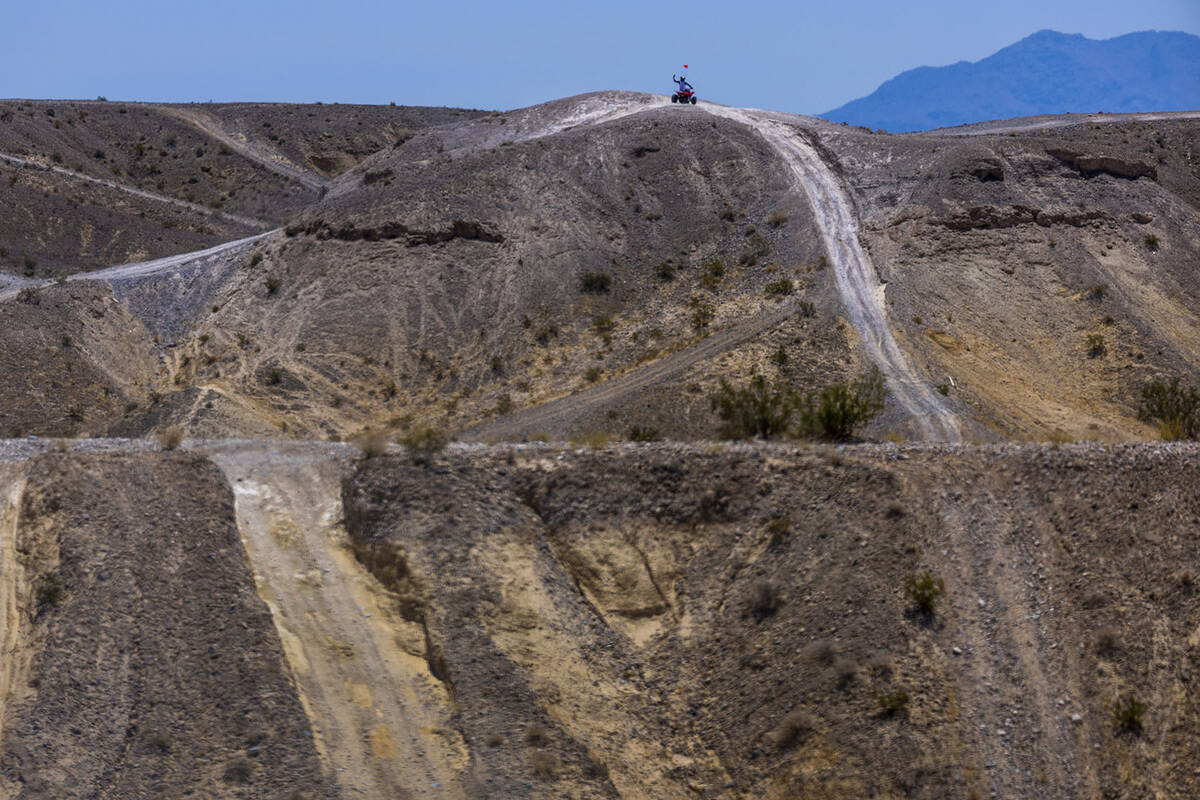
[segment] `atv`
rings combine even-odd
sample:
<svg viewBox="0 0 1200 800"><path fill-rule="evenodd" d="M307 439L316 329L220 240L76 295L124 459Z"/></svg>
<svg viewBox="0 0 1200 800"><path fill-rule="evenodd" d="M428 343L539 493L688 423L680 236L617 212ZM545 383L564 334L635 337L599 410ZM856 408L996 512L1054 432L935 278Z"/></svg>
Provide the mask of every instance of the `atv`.
<svg viewBox="0 0 1200 800"><path fill-rule="evenodd" d="M671 97L671 102L674 103L690 104L695 105L697 101L694 91L688 90L675 92Z"/></svg>

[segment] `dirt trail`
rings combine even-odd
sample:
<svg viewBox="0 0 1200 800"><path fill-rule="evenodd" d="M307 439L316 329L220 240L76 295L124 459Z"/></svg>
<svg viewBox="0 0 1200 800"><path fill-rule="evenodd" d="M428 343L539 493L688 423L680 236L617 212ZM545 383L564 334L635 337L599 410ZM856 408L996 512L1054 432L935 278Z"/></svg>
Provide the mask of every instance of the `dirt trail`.
<svg viewBox="0 0 1200 800"><path fill-rule="evenodd" d="M212 458L225 472L235 493L238 524L260 594L269 606L317 738L318 749L332 768L347 797L380 798L464 798L460 778L469 756L459 733L450 725L451 701L442 683L431 675L424 657L413 654L425 645L420 631L393 611L388 595L351 554L342 524L341 479L349 464L350 448L322 445L280 445L275 448L218 446Z"/></svg>
<svg viewBox="0 0 1200 800"><path fill-rule="evenodd" d="M1058 115L1048 117L1036 117L1023 121L999 121L975 123L957 128L941 128L916 132L912 135L949 136L969 136L1052 129L1088 124L1109 124L1125 122L1143 122L1200 118L1200 110L1186 112L1164 112L1121 114L1092 114Z"/></svg>
<svg viewBox="0 0 1200 800"><path fill-rule="evenodd" d="M869 258L859 242L857 222L850 199L833 172L796 126L766 113L706 104L701 107L712 114L740 122L756 130L780 155L809 199L835 273L838 289L849 320L859 335L872 361L879 366L887 380L892 395L914 419L924 438L929 441L961 442L961 433L956 416L918 374L894 338L887 317L883 287Z"/></svg>
<svg viewBox="0 0 1200 800"><path fill-rule="evenodd" d="M106 281L110 282L143 277L181 267L193 262L240 248L273 234L276 229L241 239L225 243L203 250L184 253L148 261L110 267L100 270L73 274L65 278L66 281ZM0 292L0 302L13 298L24 288L30 287L34 288L51 285L55 281L43 280L41 281L27 281L22 284Z"/></svg>
<svg viewBox="0 0 1200 800"><path fill-rule="evenodd" d="M128 194L152 201L176 206L209 216L215 216L251 228L269 228L271 223L249 217L217 211L199 204L143 190L139 188L109 180L98 178L61 167L27 159L8 154L0 153L0 160L19 166L33 168L100 185Z"/></svg>
<svg viewBox="0 0 1200 800"><path fill-rule="evenodd" d="M1073 647L1057 638L1050 625L1057 611L1039 600L1047 594L1042 569L1047 557L1039 545L1054 533L1024 526L1005 506L988 496L972 498L969 508L957 499L942 504L941 517L947 535L945 557L950 568L948 597L960 626L963 665L958 682L964 717L962 735L968 751L978 754L985 772L977 777L977 788L983 796L1032 797L1043 795L1047 785L1068 791L1063 796L1098 796L1098 786L1084 787L1069 715L1077 709L1065 676L1072 673L1065 661Z"/></svg>
<svg viewBox="0 0 1200 800"><path fill-rule="evenodd" d="M736 325L717 331L695 344L608 381L473 427L459 434L459 438L482 441L518 440L542 432L563 430L587 414L617 403L634 393L656 384L678 379L697 364L714 358L778 326L797 311L795 301L785 301L777 307Z"/></svg>
<svg viewBox="0 0 1200 800"><path fill-rule="evenodd" d="M24 614L20 574L21 570L17 557L17 528L24 481L20 476L20 468L0 463L0 741L3 737L3 726L6 707L15 689L21 666L21 619Z"/></svg>
<svg viewBox="0 0 1200 800"><path fill-rule="evenodd" d="M258 142L252 142L241 134L232 134L221 127L220 123L206 114L192 109L173 106L157 106L160 111L196 128L270 171L294 181L314 190L319 190L329 185L328 180L295 164L282 155Z"/></svg>

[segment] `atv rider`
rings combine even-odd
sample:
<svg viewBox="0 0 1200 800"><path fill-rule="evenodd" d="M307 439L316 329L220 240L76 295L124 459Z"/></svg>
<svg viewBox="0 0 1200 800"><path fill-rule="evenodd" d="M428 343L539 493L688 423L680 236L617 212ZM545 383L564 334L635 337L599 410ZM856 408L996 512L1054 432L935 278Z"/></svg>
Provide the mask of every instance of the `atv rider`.
<svg viewBox="0 0 1200 800"><path fill-rule="evenodd" d="M686 75L682 77L676 77L673 73L673 79L678 85L678 92L681 96L693 91L693 87L686 81Z"/></svg>

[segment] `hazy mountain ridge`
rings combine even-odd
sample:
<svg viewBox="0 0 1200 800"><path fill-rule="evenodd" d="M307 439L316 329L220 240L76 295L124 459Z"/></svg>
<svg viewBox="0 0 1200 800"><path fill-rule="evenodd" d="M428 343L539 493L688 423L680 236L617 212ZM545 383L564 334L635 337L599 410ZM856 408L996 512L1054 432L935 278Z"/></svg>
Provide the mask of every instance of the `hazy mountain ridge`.
<svg viewBox="0 0 1200 800"><path fill-rule="evenodd" d="M875 92L820 115L829 120L899 132L937 128L981 121L1052 113L1173 111L1200 108L1200 37L1180 32L1136 32L1104 41L1044 29L977 62L960 62L942 67L921 67L904 72L881 85Z"/></svg>

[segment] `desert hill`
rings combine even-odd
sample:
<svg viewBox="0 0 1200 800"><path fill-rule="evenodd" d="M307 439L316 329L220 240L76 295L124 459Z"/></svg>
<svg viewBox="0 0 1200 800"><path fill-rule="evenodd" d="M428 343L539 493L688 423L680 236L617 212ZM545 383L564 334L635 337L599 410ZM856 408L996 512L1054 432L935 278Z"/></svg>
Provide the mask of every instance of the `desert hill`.
<svg viewBox="0 0 1200 800"><path fill-rule="evenodd" d="M992 120L1047 114L1110 112L1117 113L1194 110L1200 107L1200 37L1180 32L1145 31L1100 41L1044 29L977 62L962 62L942 67L922 67L905 72L882 84L875 92L821 115L829 120L898 132L922 130Z"/></svg>
<svg viewBox="0 0 1200 800"><path fill-rule="evenodd" d="M436 109L7 102L0 197L18 211L0 232L0 437L0 794L6 797L435 798L1191 798L1200 787L1196 693L1200 501L1195 444L1166 442L1137 415L1142 386L1163 377L1195 384L1200 356L1200 122L1194 114L1046 116L895 136L795 115L603 91L503 113ZM709 397L723 380L810 389L850 379L876 367L891 389L883 412L852 443L722 442Z"/></svg>

